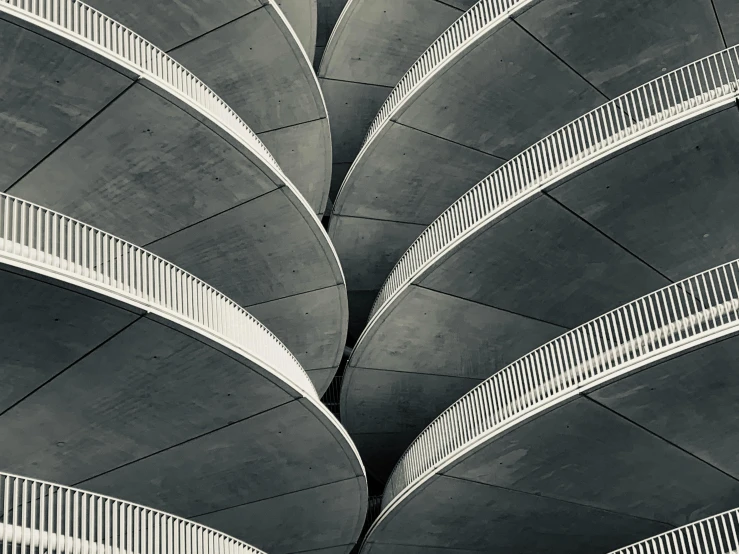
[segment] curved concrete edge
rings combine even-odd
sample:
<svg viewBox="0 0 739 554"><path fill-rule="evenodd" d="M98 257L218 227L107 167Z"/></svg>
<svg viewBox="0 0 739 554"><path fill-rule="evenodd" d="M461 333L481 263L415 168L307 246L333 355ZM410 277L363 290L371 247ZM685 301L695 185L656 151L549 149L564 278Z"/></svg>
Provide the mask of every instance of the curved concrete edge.
<svg viewBox="0 0 739 554"><path fill-rule="evenodd" d="M312 381L296 359L272 333L236 303L190 274L141 248L85 224L42 207L5 194L0 194L0 263L29 274L81 290L96 297L135 308L206 343L230 356L246 360L263 369L269 379L299 401L318 419L341 446L357 478L365 484L361 489L361 506L353 537L358 537L364 523L367 506L367 483L365 469L357 449L348 433L326 406L321 402Z"/></svg>
<svg viewBox="0 0 739 554"><path fill-rule="evenodd" d="M436 77L442 74L463 57L466 53L484 40L502 24L515 14L519 13L539 0L481 0L468 10L431 44L409 69L390 93L372 122L362 143L361 148L350 167L338 192L334 207L334 213L340 213L352 177L372 150L377 141L384 135L392 118L397 117L405 111L415 98L431 85ZM345 16L348 6L358 0L350 0L341 16ZM335 34L341 22L341 18L334 29ZM331 39L327 45L327 52L331 43ZM320 70L324 70L322 59Z"/></svg>
<svg viewBox="0 0 739 554"><path fill-rule="evenodd" d="M308 24L310 34L309 35L306 42L299 41L308 58L311 62L311 67L315 52L318 32L317 28L318 20L318 0L307 0L310 6L310 20ZM280 8L289 23L292 18L288 15L290 10L280 6ZM295 26L291 23L296 36L298 36ZM281 0L285 3L291 0Z"/></svg>
<svg viewBox="0 0 739 554"><path fill-rule="evenodd" d="M360 0L348 0L344 6L331 32L327 41L316 73L320 76L324 74L336 49L337 37L345 30L352 13L354 12Z"/></svg>
<svg viewBox="0 0 739 554"><path fill-rule="evenodd" d="M656 552L670 552L676 554L729 554L739 550L739 536L736 532L739 528L739 509L734 509L695 522L644 540L612 552L610 554L636 554Z"/></svg>
<svg viewBox="0 0 739 554"><path fill-rule="evenodd" d="M734 46L670 72L602 105L549 135L504 164L473 187L432 222L408 249L393 268L374 303L369 320L353 352L359 352L371 329L399 300L404 289L416 282L468 240L479 234L506 214L515 210L541 191L556 184L621 151L681 124L739 100L739 46Z"/></svg>
<svg viewBox="0 0 739 554"><path fill-rule="evenodd" d="M201 81L168 55L132 31L78 0L60 0L57 12L45 13L42 3L34 2L27 8L25 0L0 0L0 18L7 14L11 21L54 40L63 40L64 44L94 58L112 68L147 84L193 115L250 158L277 186L282 188L305 219L311 226L323 249L335 275L337 284L345 282L337 254L319 218L292 182L288 179L267 149L241 118ZM306 54L285 17L272 0L268 0L283 28L293 39L292 44L306 61L305 71L312 73ZM313 75L317 91L325 108L317 78Z"/></svg>
<svg viewBox="0 0 739 554"><path fill-rule="evenodd" d="M535 416L548 411L576 396L641 369L739 331L739 260L735 260L670 285L622 306L568 332L529 353L481 383L449 407L426 428L406 451L394 468L383 495L383 510L368 534L365 542L382 521L397 507L422 487L442 469L471 455L497 436L523 424Z"/></svg>
<svg viewBox="0 0 739 554"><path fill-rule="evenodd" d="M120 514L120 537L127 536L130 542L133 532L137 546L139 537L148 537L150 554L162 553L167 549L166 541L159 541L159 536L163 537L175 527L184 531L189 551L191 536L200 538L198 551L206 554L227 551L237 554L265 554L264 552L244 542L204 525L152 508L80 489L7 473L0 472L0 495L3 499L3 520L0 524L0 540L5 544L10 543L23 551L30 550L65 552L81 550L90 553L111 548L121 554L138 550L129 542L126 549L112 547L110 536L101 533ZM57 513L56 532L52 531L53 515ZM13 511L12 521L7 517L9 506ZM66 528L62 530L62 512L66 521ZM35 509L38 501L38 517ZM93 539L96 527L98 535ZM152 544L152 534L156 537ZM123 538L119 545L123 547ZM85 533L89 527L90 534Z"/></svg>

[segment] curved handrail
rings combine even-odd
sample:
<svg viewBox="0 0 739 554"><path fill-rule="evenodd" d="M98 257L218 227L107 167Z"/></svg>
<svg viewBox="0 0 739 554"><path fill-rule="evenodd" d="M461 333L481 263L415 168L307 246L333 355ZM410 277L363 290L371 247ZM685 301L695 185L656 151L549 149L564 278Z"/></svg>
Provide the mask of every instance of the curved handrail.
<svg viewBox="0 0 739 554"><path fill-rule="evenodd" d="M29 202L0 193L0 261L47 272L53 275L109 295L116 296L216 337L237 352L267 368L318 402L318 395L310 379L297 360L272 332L232 300L184 270L141 248L98 229Z"/></svg>
<svg viewBox="0 0 739 554"><path fill-rule="evenodd" d="M403 286L411 282L416 276L453 246L484 227L501 214L543 189L606 156L660 130L735 100L739 95L739 46L733 46L659 77L589 112L541 140L501 166L459 198L425 229L398 261L383 286L371 310L369 328L373 318Z"/></svg>
<svg viewBox="0 0 739 554"><path fill-rule="evenodd" d="M154 509L114 498L60 485L14 475L2 472L0 476L0 505L3 509L0 524L0 539L4 553L6 543L12 544L11 551L30 552L53 552L57 554L264 554L261 550L209 527Z"/></svg>
<svg viewBox="0 0 739 554"><path fill-rule="evenodd" d="M509 17L513 12L526 6L534 0L479 0L434 41L407 71L386 99L370 126L361 146L363 146L372 140L380 129L390 118L394 110L432 74L438 71L455 55L472 44L491 29Z"/></svg>
<svg viewBox="0 0 739 554"><path fill-rule="evenodd" d="M423 480L441 467L514 425L576 394L650 363L726 334L739 331L739 259L678 282L626 304L556 338L519 359L478 385L445 410L415 439L394 468L383 495L385 509L402 492Z"/></svg>
<svg viewBox="0 0 739 554"><path fill-rule="evenodd" d="M612 552L611 554L725 554L736 553L739 549L739 509L733 509L666 532Z"/></svg>
<svg viewBox="0 0 739 554"><path fill-rule="evenodd" d="M46 26L50 26L56 31L80 41L92 50L103 54L155 82L217 122L256 154L282 178L286 179L275 159L258 137L234 111L204 83L171 57L145 39L119 23L79 0L0 0L0 11L4 8L10 13Z"/></svg>

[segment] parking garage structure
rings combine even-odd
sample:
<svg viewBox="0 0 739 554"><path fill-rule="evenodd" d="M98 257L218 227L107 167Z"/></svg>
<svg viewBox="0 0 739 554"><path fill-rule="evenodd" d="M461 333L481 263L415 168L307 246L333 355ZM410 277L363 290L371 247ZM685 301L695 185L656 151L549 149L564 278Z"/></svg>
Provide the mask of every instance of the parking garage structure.
<svg viewBox="0 0 739 554"><path fill-rule="evenodd" d="M5 54L0 62L5 78L0 149L12 152L0 173L0 190L83 220L163 256L227 294L266 324L294 352L321 392L328 386L342 356L348 319L344 280L338 257L313 209L293 184L259 138L230 107L198 78L159 48L93 8L74 0L39 2L1 0L0 5L0 48Z"/></svg>
<svg viewBox="0 0 739 554"><path fill-rule="evenodd" d="M217 528L270 552L287 553L326 548L348 553L363 526L367 495L363 465L346 431L322 404L311 381L294 356L270 331L232 300L180 268L128 242L47 209L4 194L0 198L0 293L5 316L2 321L3 389L0 399L0 440L7 446L0 454L0 465L7 470L136 502Z"/></svg>
<svg viewBox="0 0 739 554"><path fill-rule="evenodd" d="M414 437L455 399L523 354L572 328L634 298L739 256L734 214L739 205L735 182L739 167L735 153L739 140L739 113L737 108L739 61L736 47L731 47L669 73L607 103L552 133L493 172L457 200L419 236L393 269L373 307L371 319L353 351L346 368L341 393L341 419L354 439L370 472L382 481Z"/></svg>
<svg viewBox="0 0 739 554"><path fill-rule="evenodd" d="M630 0L615 3L607 0L564 2L560 0L480 0L438 37L401 78L378 112L336 198L329 232L344 267L352 309L350 333L356 337L362 329L373 300L397 260L428 225L469 188L542 137L609 100L671 70L739 42L739 8L730 0L667 1L645 2Z"/></svg>
<svg viewBox="0 0 739 554"><path fill-rule="evenodd" d="M734 449L739 428L733 413L739 380L734 369L739 325L739 262L733 261L671 285L622 306L568 332L524 356L471 390L447 409L420 434L395 467L384 493L383 510L364 542L361 552L378 553L495 551L514 552L541 550L574 553L610 550L726 510L739 501L739 467Z"/></svg>

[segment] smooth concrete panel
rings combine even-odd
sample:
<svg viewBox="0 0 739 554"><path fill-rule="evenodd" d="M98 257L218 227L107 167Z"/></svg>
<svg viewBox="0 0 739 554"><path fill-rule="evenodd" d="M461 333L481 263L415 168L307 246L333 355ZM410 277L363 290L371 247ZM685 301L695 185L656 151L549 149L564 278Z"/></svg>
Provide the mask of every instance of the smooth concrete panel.
<svg viewBox="0 0 739 554"><path fill-rule="evenodd" d="M333 150L333 163L350 163L354 161L373 119L391 91L393 87L388 87L359 83L341 81L322 78L320 82L329 115Z"/></svg>
<svg viewBox="0 0 739 554"><path fill-rule="evenodd" d="M566 327L574 327L625 303L669 284L663 277L549 198L540 196L467 242L420 281L423 286Z"/></svg>
<svg viewBox="0 0 739 554"><path fill-rule="evenodd" d="M350 362L352 366L484 379L544 343L560 335L567 329L412 285L407 294L398 303L384 320L375 324L360 346L355 351Z"/></svg>
<svg viewBox="0 0 739 554"><path fill-rule="evenodd" d="M440 413L452 403L479 383L481 379L466 378L401 371L390 371L353 367L350 372L344 376L341 404L342 422L351 434L416 432L417 434Z"/></svg>
<svg viewBox="0 0 739 554"><path fill-rule="evenodd" d="M327 47L328 59L324 56L319 76L348 81L377 84L393 87L412 64L439 35L462 15L462 11L435 0L353 0L351 5L352 9L339 33L332 36L332 43Z"/></svg>
<svg viewBox="0 0 739 554"><path fill-rule="evenodd" d="M723 34L727 45L733 45L739 43L739 4L734 0L713 0L713 4L716 10Z"/></svg>
<svg viewBox="0 0 739 554"><path fill-rule="evenodd" d="M317 0L276 0L276 3L279 7L292 27L306 53L309 61L313 60L316 43L317 23Z"/></svg>
<svg viewBox="0 0 739 554"><path fill-rule="evenodd" d="M144 244L197 222L275 188L274 184L242 154L186 112L140 84L136 84L14 186L9 193L73 217L137 244Z"/></svg>
<svg viewBox="0 0 739 554"><path fill-rule="evenodd" d="M338 367L343 351L344 342L342 313L346 313L347 309L341 310L343 290L342 286L333 286L247 307L247 311L255 317L280 339L297 358L305 370L322 369L332 366Z"/></svg>
<svg viewBox="0 0 739 554"><path fill-rule="evenodd" d="M0 74L2 78L2 94L0 101L0 190L4 191L99 111L131 83L130 79L84 55L7 21L0 20Z"/></svg>
<svg viewBox="0 0 739 554"><path fill-rule="evenodd" d="M550 193L603 232L673 279L680 279L739 257L739 245L735 214L739 208L739 191L736 186L739 164L736 154L739 144L739 111L733 107L677 129L638 146L578 176Z"/></svg>
<svg viewBox="0 0 739 554"><path fill-rule="evenodd" d="M264 3L260 0L178 0L174 2L152 2L148 0L87 0L88 4L148 39L158 47L166 51L226 24L259 8Z"/></svg>
<svg viewBox="0 0 739 554"><path fill-rule="evenodd" d="M590 393L595 400L725 472L739 479L739 453L736 448L739 435L739 420L736 416L736 406L739 395L739 377L736 370L739 351L739 338L732 337L666 361Z"/></svg>
<svg viewBox="0 0 739 554"><path fill-rule="evenodd" d="M265 195L146 246L150 251L194 274L241 305L246 306L337 284L329 263L309 223L304 220L289 199L280 190Z"/></svg>
<svg viewBox="0 0 739 554"><path fill-rule="evenodd" d="M418 435L416 431L407 431L402 433L352 433L351 436L360 454L368 473L374 477L379 483L385 483L391 473L393 468L403 453Z"/></svg>
<svg viewBox="0 0 739 554"><path fill-rule="evenodd" d="M328 125L325 119L318 119L299 124L261 133L259 137L278 162L279 166L317 214L321 215L327 199L331 180L331 139Z"/></svg>
<svg viewBox="0 0 739 554"><path fill-rule="evenodd" d="M307 61L297 49L297 45L285 36L282 27L276 23L277 15L270 13L272 9L262 8L208 33L174 50L171 55L216 92L256 133L312 120L324 116L317 85Z"/></svg>
<svg viewBox="0 0 739 554"><path fill-rule="evenodd" d="M402 123L509 160L527 147L583 114L601 105L607 99L586 81L513 22L508 22L457 61L414 100L397 120Z"/></svg>
<svg viewBox="0 0 739 554"><path fill-rule="evenodd" d="M399 124L392 123L384 135L373 145L372 150L364 154L347 178L347 184L337 201L335 212L346 215L428 225L454 201L502 164L504 160Z"/></svg>
<svg viewBox="0 0 739 554"><path fill-rule="evenodd" d="M6 470L64 484L73 484L244 418L290 400L289 395L236 360L184 334L147 319L140 319L0 417L0 441L15 446L0 450L0 465ZM110 494L118 496L128 491L130 500L143 502L143 496L127 485L109 489ZM196 461L183 456L180 460L182 469L191 468ZM173 473L168 476L175 481L178 477Z"/></svg>
<svg viewBox="0 0 739 554"><path fill-rule="evenodd" d="M306 370L307 373L314 385L319 395L323 395L329 387L336 372L336 368L328 368L324 369Z"/></svg>
<svg viewBox="0 0 739 554"><path fill-rule="evenodd" d="M579 397L574 400L523 424L495 439L455 467L443 470L445 474L527 493L566 501L679 526L731 508L739 503L739 482L635 424L588 399Z"/></svg>
<svg viewBox="0 0 739 554"><path fill-rule="evenodd" d="M342 265L349 290L379 290L397 261L411 244L426 228L422 225L411 224L350 217L333 216L331 220L329 235L333 242Z"/></svg>
<svg viewBox="0 0 739 554"><path fill-rule="evenodd" d="M350 546L336 547L332 545L346 545L354 539L355 530L346 523L359 520L363 509L359 501L362 486L357 478L345 480L260 501L194 518L198 522L218 529L233 536L240 537L271 554L286 554L299 551L336 552L346 553L350 550ZM275 518L282 522L280 535L277 539L274 532ZM321 546L330 546L326 550Z"/></svg>
<svg viewBox="0 0 739 554"><path fill-rule="evenodd" d="M354 473L346 456L323 422L310 415L300 402L291 402L120 468L83 483L82 488L103 494L114 494L118 497L177 514L188 518L344 479L354 478Z"/></svg>
<svg viewBox="0 0 739 554"><path fill-rule="evenodd" d="M669 525L495 487L478 483L440 476L396 509L393 517L379 527L368 539L373 542L493 552L503 554L519 554L523 552L545 552L555 554L591 554L595 552L606 552L668 530Z"/></svg>
<svg viewBox="0 0 739 554"><path fill-rule="evenodd" d="M139 315L120 308L71 291L6 271L0 271L0 380L0 414L35 389L134 321Z"/></svg>
<svg viewBox="0 0 739 554"><path fill-rule="evenodd" d="M615 2L608 0L545 0L537 4L518 17L518 22L573 68L611 98L628 91L661 74L725 48L713 9L711 0L622 0Z"/></svg>

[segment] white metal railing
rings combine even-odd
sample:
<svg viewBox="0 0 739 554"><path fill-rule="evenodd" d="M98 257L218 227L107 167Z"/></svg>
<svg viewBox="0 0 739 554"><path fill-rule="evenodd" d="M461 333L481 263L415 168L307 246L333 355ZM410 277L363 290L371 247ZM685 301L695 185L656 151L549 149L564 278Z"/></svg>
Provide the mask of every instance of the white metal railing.
<svg viewBox="0 0 739 554"><path fill-rule="evenodd" d="M234 538L199 524L159 511L113 498L63 486L4 473L0 473L0 504L2 508L2 519L0 523L0 538L2 554L34 552L64 554L263 554L260 550Z"/></svg>
<svg viewBox="0 0 739 554"><path fill-rule="evenodd" d="M464 194L440 215L411 245L394 267L374 303L369 319L397 292L438 256L465 237L484 227L487 223L536 192L611 153L666 127L733 101L739 94L739 46L734 46L697 61L657 78L591 111L551 134L507 162Z"/></svg>
<svg viewBox="0 0 739 554"><path fill-rule="evenodd" d="M739 530L739 510L734 509L664 533L610 553L613 554L725 554L736 553L739 548L739 540L737 531Z"/></svg>
<svg viewBox="0 0 739 554"><path fill-rule="evenodd" d="M102 231L42 207L5 194L0 194L0 261L24 267L31 266L84 286L122 297L213 335L234 350L268 367L317 401L318 395L310 379L297 360L272 332L232 300L182 269L143 249Z"/></svg>
<svg viewBox="0 0 739 554"><path fill-rule="evenodd" d="M231 108L205 84L175 60L145 39L100 12L78 0L0 0L0 12L4 11L55 29L116 61L165 88L215 121L262 158L280 177L284 177L275 159L257 136Z"/></svg>
<svg viewBox="0 0 739 554"><path fill-rule="evenodd" d="M566 333L524 356L481 383L445 410L417 437L395 466L384 492L383 506L387 506L396 496L470 447L491 437L504 428L591 386L642 365L717 336L739 330L739 261L732 261L659 290L618 308Z"/></svg>
<svg viewBox="0 0 739 554"><path fill-rule="evenodd" d="M362 145L372 140L379 130L389 119L394 111L426 78L465 48L471 45L486 34L489 30L508 18L515 11L529 4L533 0L480 0L455 21L449 28L436 39L408 70L388 96L369 128Z"/></svg>

